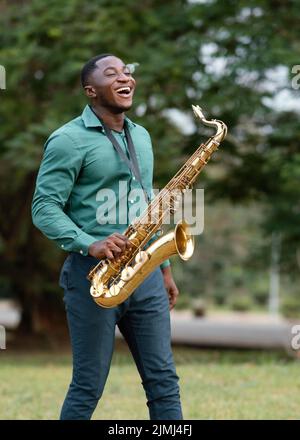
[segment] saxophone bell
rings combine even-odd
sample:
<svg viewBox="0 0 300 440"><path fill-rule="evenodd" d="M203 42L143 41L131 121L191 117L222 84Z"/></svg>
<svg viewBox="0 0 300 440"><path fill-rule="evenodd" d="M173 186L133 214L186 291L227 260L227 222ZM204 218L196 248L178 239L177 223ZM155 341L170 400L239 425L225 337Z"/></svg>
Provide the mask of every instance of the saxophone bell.
<svg viewBox="0 0 300 440"><path fill-rule="evenodd" d="M138 286L154 269L171 256L178 254L182 260L186 261L193 255L194 249L194 238L190 231L190 227L185 220L181 220L177 224L174 230L162 236L156 240L144 251L142 251L143 255L142 261L137 260L135 265L124 270L125 273L129 268L129 275L121 277L119 283L115 284L106 291L103 288L103 282L98 287L96 279L95 281L93 298L97 304L105 308L115 307L125 301ZM97 293L100 289L101 293Z"/></svg>
<svg viewBox="0 0 300 440"><path fill-rule="evenodd" d="M192 257L194 250L194 237L191 233L189 224L183 219L177 223L174 233L174 240L176 248L178 254L182 260L186 261Z"/></svg>

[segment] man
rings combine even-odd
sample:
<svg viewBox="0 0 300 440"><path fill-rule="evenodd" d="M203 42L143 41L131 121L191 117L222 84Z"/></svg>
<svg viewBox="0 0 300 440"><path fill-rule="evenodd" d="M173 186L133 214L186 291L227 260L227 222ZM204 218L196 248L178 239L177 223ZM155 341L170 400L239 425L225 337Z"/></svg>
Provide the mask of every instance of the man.
<svg viewBox="0 0 300 440"><path fill-rule="evenodd" d="M140 374L145 391L151 419L182 419L178 382L170 345L170 331L169 310L175 305L178 292L172 276L169 261L165 262L151 274L145 280L125 302L114 308L106 309L97 305L89 293L90 284L86 277L90 270L101 258L116 259L131 245L122 233L127 227L119 219L125 212L120 212L114 221L103 222L103 212L99 214L99 201L103 202L101 194L102 189L108 189L116 195L116 206L110 206L108 220L113 220L113 208L120 208L123 203L119 183L125 181L128 185L128 190L142 187L151 198L152 184L153 160L150 136L146 130L128 119L124 112L130 109L136 84L129 68L122 60L111 54L103 54L90 59L82 69L81 80L86 96L90 99L81 116L67 123L51 134L45 145L45 150L38 176L32 206L33 223L48 237L53 240L63 249L69 252L61 271L60 284L64 291L64 298L73 354L73 377L61 411L61 419L90 419L104 388L109 371L113 351L116 325L118 326L129 346ZM107 135L107 127L132 163L132 158L128 150L128 138L132 139L140 172L141 182L122 158ZM126 200L127 212L133 200Z"/></svg>

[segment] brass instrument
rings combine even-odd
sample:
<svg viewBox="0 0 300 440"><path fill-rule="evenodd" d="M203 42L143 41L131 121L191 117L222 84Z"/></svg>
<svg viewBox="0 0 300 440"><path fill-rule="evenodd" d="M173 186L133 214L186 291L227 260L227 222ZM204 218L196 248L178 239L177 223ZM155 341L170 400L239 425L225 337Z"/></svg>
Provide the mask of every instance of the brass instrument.
<svg viewBox="0 0 300 440"><path fill-rule="evenodd" d="M187 260L192 256L194 248L194 240L187 223L183 220L177 223L175 230L157 239L145 250L145 246L149 241L161 228L165 215L176 211L176 203L181 195L191 186L216 149L227 134L227 127L221 120L206 120L199 106L192 106L195 115L200 118L201 122L207 126L214 127L216 131L215 135L209 138L206 143L200 145L194 153L170 181L148 205L143 214L132 222L124 233L131 243L131 249L126 250L118 260L110 261L106 258L101 260L89 273L88 278L91 282L90 292L97 304L106 308L114 307L126 300L149 274L156 267L172 255L177 253L183 260Z"/></svg>

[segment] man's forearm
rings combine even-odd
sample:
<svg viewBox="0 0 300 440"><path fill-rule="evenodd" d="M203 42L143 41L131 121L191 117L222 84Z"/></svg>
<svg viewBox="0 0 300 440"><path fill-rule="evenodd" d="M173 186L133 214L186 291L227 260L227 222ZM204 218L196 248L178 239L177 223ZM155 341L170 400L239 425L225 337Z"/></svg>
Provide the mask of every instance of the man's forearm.
<svg viewBox="0 0 300 440"><path fill-rule="evenodd" d="M172 274L171 265L169 265L165 267L161 267L161 270L164 276L168 276L172 277Z"/></svg>
<svg viewBox="0 0 300 440"><path fill-rule="evenodd" d="M57 245L62 249L69 252L78 252L84 255L88 255L88 248L96 239L83 231L63 212L61 208L54 203L44 201L40 201L36 203L34 201L32 208L32 217L34 225L46 236L50 239L56 242Z"/></svg>

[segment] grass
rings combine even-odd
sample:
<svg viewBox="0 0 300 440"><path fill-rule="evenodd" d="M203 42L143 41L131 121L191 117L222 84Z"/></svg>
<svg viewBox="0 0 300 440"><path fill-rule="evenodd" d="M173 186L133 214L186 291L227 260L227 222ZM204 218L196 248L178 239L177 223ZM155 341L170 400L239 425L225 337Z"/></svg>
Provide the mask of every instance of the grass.
<svg viewBox="0 0 300 440"><path fill-rule="evenodd" d="M185 419L294 419L299 417L300 397L300 386L299 363L285 354L275 352L203 350L188 348L175 348L174 353L178 373L181 379L181 392L184 415ZM71 359L69 353L36 353L26 354L1 351L0 376L0 419L57 419L69 383L71 371ZM144 394L139 378L130 355L124 345L119 343L115 352L110 373L104 394L94 414L94 419L148 419L148 414Z"/></svg>

